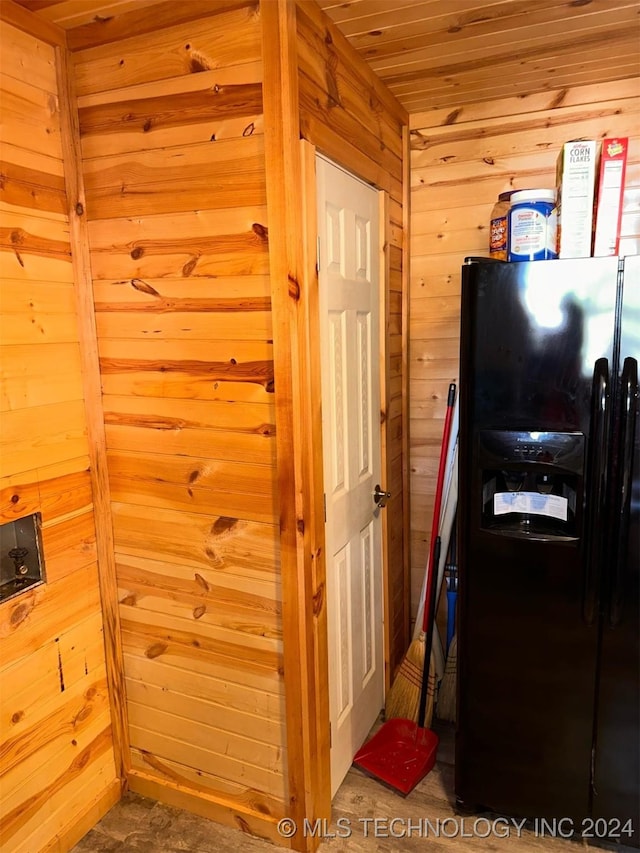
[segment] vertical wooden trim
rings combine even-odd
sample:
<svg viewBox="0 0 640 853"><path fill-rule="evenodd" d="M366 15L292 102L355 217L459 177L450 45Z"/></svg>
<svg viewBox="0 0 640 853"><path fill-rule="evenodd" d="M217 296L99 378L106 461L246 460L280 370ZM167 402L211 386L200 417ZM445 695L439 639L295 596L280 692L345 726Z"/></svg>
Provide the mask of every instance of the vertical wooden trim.
<svg viewBox="0 0 640 853"><path fill-rule="evenodd" d="M326 581L324 495L324 466L322 424L322 383L320 349L320 329L317 237L318 237L317 210L316 147L301 138L299 143L301 156L303 209L302 214L304 257L302 290L307 344L305 367L306 376L304 410L307 414L307 426L302 435L304 441L303 454L309 465L309 532L311 548L315 657L316 711L316 753L314 762L316 793L316 809L319 816L329 818L331 811L330 723Z"/></svg>
<svg viewBox="0 0 640 853"><path fill-rule="evenodd" d="M405 634L405 646L409 645L411 633L411 544L410 469L410 418L409 403L410 399L409 386L410 361L409 342L410 267L410 224L411 184L410 131L407 123L403 127L403 236L402 259L402 468L403 500L402 504L403 518L403 573L405 596L404 630Z"/></svg>
<svg viewBox="0 0 640 853"><path fill-rule="evenodd" d="M300 131L297 76L296 13L294 0L261 0L263 63L263 101L265 128L266 180L268 214L275 385L277 475L279 491L284 662L289 798L289 815L299 827L290 844L297 850L316 849L320 839L303 834L303 820L325 816L326 793L320 790L315 764L325 758L318 742L319 692L326 687L317 682L319 657L314 634L314 597L312 560L314 549L313 485L310 481L314 450L309 433L308 390L310 367L306 307L308 303L307 282L304 276L304 252L301 219L303 189L299 143Z"/></svg>
<svg viewBox="0 0 640 853"><path fill-rule="evenodd" d="M378 195L379 201L379 313L380 417L380 434L382 489L388 489L390 482L390 471L388 455L389 368L388 340L389 330L390 244L389 198L386 192L380 191ZM389 691L391 683L391 651L392 631L390 605L391 597L391 585L389 569L389 520L388 510L381 513L382 548L384 644L385 696Z"/></svg>
<svg viewBox="0 0 640 853"><path fill-rule="evenodd" d="M85 403L96 531L100 589L104 627L104 635L115 763L122 790L126 788L129 765L129 737L126 702L111 511L111 502L106 457L106 446L95 319L84 186L82 177L79 126L70 55L65 48L56 47L56 60L64 169L69 216L69 226L77 310L84 398Z"/></svg>

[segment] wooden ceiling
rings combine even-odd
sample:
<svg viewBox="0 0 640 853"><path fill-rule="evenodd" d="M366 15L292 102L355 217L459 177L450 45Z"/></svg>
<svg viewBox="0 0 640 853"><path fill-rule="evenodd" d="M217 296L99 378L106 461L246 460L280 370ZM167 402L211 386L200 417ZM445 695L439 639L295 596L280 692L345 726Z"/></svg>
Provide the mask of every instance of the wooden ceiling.
<svg viewBox="0 0 640 853"><path fill-rule="evenodd" d="M632 0L463 0L319 0L320 5L410 113L443 107L621 79L640 75L640 2Z"/></svg>
<svg viewBox="0 0 640 853"><path fill-rule="evenodd" d="M640 0L318 0L320 6L410 113L477 102L640 76ZM246 0L17 0L21 5L41 17L66 29L70 46L75 50L98 43L99 33L121 35L143 31L154 21L154 26L162 25L163 10L171 10L175 21L176 2L181 2L182 20L196 19L216 4L229 7L246 5Z"/></svg>

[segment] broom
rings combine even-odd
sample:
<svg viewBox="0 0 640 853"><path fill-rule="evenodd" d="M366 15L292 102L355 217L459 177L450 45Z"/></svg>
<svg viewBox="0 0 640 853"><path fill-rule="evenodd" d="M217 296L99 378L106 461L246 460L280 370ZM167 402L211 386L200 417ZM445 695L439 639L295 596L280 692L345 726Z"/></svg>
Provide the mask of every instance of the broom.
<svg viewBox="0 0 640 853"><path fill-rule="evenodd" d="M437 711L437 715L439 719L452 722L456 721L456 691L457 669L457 635L454 635L450 645L447 657L444 674L441 682L438 694Z"/></svg>
<svg viewBox="0 0 640 853"><path fill-rule="evenodd" d="M424 629L418 638L413 640L399 668L395 679L388 693L385 708L385 719L402 718L417 722L425 660L425 636ZM438 571L440 543L438 535L446 459L456 390L456 386L453 382L449 387L434 505L430 553L427 565L427 577ZM427 711L425 717L430 723L435 693L435 669L432 677L433 660L430 658L427 697ZM430 589L432 584L426 582L425 591L424 621L426 622L430 607Z"/></svg>
<svg viewBox="0 0 640 853"><path fill-rule="evenodd" d="M418 638L411 643L397 673L396 678L391 686L385 707L385 719L390 720L397 716L416 723L418 720L425 667L426 637L426 625ZM430 727L434 704L436 680L435 664L432 651L429 656L429 672L427 684L425 714L423 726ZM440 547L440 537L437 537L434 557L438 560ZM424 618L427 622L428 608L425 603Z"/></svg>

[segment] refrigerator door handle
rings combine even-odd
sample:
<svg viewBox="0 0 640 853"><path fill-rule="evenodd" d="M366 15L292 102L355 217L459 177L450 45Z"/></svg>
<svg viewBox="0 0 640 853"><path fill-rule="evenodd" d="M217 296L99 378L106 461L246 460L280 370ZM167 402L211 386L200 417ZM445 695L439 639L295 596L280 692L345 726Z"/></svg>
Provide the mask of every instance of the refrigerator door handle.
<svg viewBox="0 0 640 853"><path fill-rule="evenodd" d="M583 618L586 624L590 626L595 624L598 601L598 591L603 552L603 527L602 521L607 485L608 417L609 393L609 367L607 358L601 358L595 361L592 388L591 415L591 429L587 475L587 496L585 526L586 532L583 607Z"/></svg>
<svg viewBox="0 0 640 853"><path fill-rule="evenodd" d="M627 357L623 365L621 387L620 440L618 469L619 473L619 486L616 490L615 534L615 559L612 576L612 582L609 605L609 625L615 628L622 620L623 602L626 561L626 546L629 530L629 521L632 481L633 456L636 422L636 414L638 395L638 364L635 358Z"/></svg>

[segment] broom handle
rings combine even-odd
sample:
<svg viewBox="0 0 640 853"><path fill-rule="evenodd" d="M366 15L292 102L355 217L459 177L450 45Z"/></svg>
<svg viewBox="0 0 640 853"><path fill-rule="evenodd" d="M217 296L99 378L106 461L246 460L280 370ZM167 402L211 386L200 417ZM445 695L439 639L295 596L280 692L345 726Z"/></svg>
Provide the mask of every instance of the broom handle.
<svg viewBox="0 0 640 853"><path fill-rule="evenodd" d="M452 421L456 390L456 383L451 383L449 387L446 413L443 431L443 437L437 479L431 534L431 553L429 563L429 569L431 574L438 572L439 556L435 557L435 547L438 536L446 460ZM427 631L427 624L431 602L431 598L435 596L435 590L432 596L431 589L432 585L429 581L426 586L425 606L423 616L423 631Z"/></svg>
<svg viewBox="0 0 640 853"><path fill-rule="evenodd" d="M435 608L436 600L435 589L437 582L437 572L433 572L429 583L430 589L428 623L425 627L425 654L424 658L418 718L418 728L423 728L426 714L426 705L429 683L429 674L433 635L433 626L435 615ZM439 562L441 547L441 538L438 536L435 541L434 554L435 559Z"/></svg>

